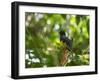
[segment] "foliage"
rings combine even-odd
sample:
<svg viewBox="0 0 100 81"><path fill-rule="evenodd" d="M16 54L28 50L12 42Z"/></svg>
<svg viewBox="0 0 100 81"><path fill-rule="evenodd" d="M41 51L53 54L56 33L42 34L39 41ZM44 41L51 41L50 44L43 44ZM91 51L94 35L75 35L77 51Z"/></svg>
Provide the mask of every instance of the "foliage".
<svg viewBox="0 0 100 81"><path fill-rule="evenodd" d="M26 68L44 67L50 67L59 66L60 61L62 52L63 52L64 44L60 41L59 32L59 31L64 30L66 32L66 36L73 40L73 46L72 51L69 51L68 54L68 63L64 66L71 66L84 65L88 65L89 63L89 16L87 15L81 15L63 14L56 14L40 13L36 13L26 12L25 15L25 54L26 52L25 62Z"/></svg>

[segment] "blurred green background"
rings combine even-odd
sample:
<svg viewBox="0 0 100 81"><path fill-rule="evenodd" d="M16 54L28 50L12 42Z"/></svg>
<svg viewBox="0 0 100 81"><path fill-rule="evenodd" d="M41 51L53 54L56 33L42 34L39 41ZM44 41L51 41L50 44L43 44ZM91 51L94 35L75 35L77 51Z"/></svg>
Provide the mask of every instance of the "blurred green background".
<svg viewBox="0 0 100 81"><path fill-rule="evenodd" d="M28 68L46 67L54 67L59 66L59 62L61 58L61 54L62 54L63 50L62 48L64 47L63 43L60 42L60 38L59 33L60 30L64 30L66 34L67 37L73 40L72 52L69 51L68 56L68 63L64 66L67 66L65 67L72 66L89 65L89 23L90 19L88 15L83 15L65 14L60 14L52 13L54 14L44 13L38 13L26 12L25 15L25 67Z"/></svg>

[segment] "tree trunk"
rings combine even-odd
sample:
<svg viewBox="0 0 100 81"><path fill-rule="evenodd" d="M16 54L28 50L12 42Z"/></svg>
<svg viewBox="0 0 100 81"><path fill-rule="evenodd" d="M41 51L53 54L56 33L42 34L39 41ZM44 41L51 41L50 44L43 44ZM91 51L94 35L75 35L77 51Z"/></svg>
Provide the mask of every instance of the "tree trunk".
<svg viewBox="0 0 100 81"><path fill-rule="evenodd" d="M60 66L65 66L63 65L67 64L68 60L68 51L65 47L63 50L64 50L62 54L60 62Z"/></svg>

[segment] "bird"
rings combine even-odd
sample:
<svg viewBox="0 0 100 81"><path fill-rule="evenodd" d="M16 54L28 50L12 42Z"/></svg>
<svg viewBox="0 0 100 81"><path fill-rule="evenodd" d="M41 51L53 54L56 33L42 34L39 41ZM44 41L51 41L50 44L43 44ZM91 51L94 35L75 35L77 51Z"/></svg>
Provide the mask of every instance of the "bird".
<svg viewBox="0 0 100 81"><path fill-rule="evenodd" d="M67 37L64 31L60 31L59 34L60 32L60 41L61 41L66 44L67 49L70 51L72 50L72 40Z"/></svg>

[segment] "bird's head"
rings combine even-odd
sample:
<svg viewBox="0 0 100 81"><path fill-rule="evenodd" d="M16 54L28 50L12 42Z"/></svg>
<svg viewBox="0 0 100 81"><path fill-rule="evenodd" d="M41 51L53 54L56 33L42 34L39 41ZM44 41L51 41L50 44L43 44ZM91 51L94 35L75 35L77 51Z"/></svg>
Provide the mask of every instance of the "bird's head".
<svg viewBox="0 0 100 81"><path fill-rule="evenodd" d="M59 32L61 36L65 35L65 32L63 31L61 31Z"/></svg>

